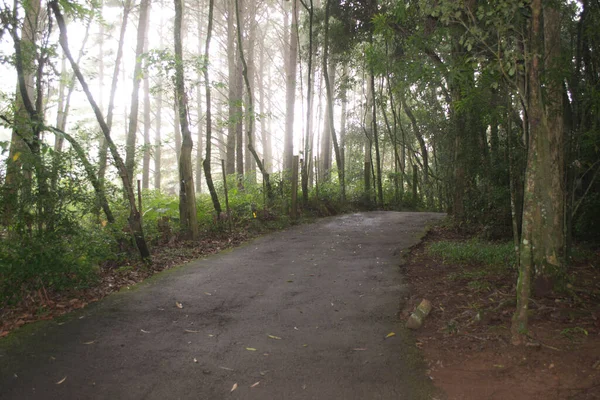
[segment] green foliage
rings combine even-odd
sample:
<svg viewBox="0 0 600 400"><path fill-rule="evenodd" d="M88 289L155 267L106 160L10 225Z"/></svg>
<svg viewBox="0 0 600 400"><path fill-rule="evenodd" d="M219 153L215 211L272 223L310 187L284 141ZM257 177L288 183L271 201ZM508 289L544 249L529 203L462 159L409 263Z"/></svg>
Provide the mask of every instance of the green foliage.
<svg viewBox="0 0 600 400"><path fill-rule="evenodd" d="M563 329L560 333L560 335L572 341L576 339L579 336L588 336L589 332L585 329L580 327L573 327L571 328L567 328Z"/></svg>
<svg viewBox="0 0 600 400"><path fill-rule="evenodd" d="M443 241L432 243L427 249L428 254L443 258L446 262L472 264L482 264L488 266L500 266L511 267L515 265L516 258L513 244L509 242L499 244L482 241L478 239L474 239L466 242L448 241Z"/></svg>

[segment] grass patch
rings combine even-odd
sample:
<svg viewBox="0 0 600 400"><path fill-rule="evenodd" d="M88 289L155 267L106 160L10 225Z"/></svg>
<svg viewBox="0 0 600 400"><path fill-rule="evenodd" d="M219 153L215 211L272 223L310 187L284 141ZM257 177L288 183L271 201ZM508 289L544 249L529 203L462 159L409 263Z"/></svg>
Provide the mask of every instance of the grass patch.
<svg viewBox="0 0 600 400"><path fill-rule="evenodd" d="M515 265L516 261L515 251L511 242L503 243L492 243L476 239L464 242L454 241L441 241L430 244L427 249L427 253L433 256L442 258L446 262L472 264L478 264L493 267L507 267L511 268Z"/></svg>

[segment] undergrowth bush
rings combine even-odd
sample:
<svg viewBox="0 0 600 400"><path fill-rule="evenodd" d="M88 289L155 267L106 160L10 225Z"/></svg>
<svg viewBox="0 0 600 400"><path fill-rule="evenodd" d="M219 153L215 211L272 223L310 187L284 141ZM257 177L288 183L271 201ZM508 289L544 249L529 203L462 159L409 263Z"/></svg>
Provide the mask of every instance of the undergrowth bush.
<svg viewBox="0 0 600 400"><path fill-rule="evenodd" d="M445 261L456 263L481 264L488 266L501 267L513 267L516 262L516 258L513 242L501 243L491 243L476 239L464 242L454 241L441 241L430 244L427 249L428 254L441 258Z"/></svg>

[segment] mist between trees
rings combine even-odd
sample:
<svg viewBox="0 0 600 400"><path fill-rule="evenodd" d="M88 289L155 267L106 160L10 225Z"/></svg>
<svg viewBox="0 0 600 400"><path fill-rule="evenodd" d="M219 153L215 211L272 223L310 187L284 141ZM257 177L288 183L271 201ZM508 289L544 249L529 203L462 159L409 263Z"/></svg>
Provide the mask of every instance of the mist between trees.
<svg viewBox="0 0 600 400"><path fill-rule="evenodd" d="M151 249L164 244L170 231L176 240L198 240L214 231L242 228L248 221L296 218L301 215L325 215L351 209L432 210L448 212L457 227L479 226L492 238L512 238L518 261L517 309L513 323L513 341L519 344L527 333L528 298L561 289L569 272L569 253L573 239L597 240L600 235L599 133L600 85L600 5L595 1L432 1L236 0L84 2L37 0L0 5L0 44L3 75L0 112L2 140L0 269L2 302L16 301L26 292L38 289L60 290L89 282L105 260L127 257L135 253L151 264Z"/></svg>

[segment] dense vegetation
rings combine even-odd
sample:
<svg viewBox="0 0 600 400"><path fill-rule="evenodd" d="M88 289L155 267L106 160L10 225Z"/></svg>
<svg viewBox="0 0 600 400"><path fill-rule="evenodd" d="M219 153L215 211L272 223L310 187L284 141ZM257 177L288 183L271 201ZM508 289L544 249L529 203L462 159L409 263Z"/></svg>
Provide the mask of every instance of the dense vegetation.
<svg viewBox="0 0 600 400"><path fill-rule="evenodd" d="M296 217L300 213L328 214L351 208L448 211L456 227L478 227L488 239L512 237L519 277L512 339L518 344L527 330L529 292L539 296L562 289L568 281L571 241L598 241L600 214L600 54L600 5L595 1L485 0L441 1L230 0L214 4L213 0L94 2L33 0L0 6L0 40L3 71L16 79L2 84L0 116L4 134L0 198L0 304L11 303L33 290L59 290L89 284L106 261L131 257L136 252L147 264L152 262L151 249L165 244L165 231L178 232L178 239L197 241L214 231L244 226L243 220Z"/></svg>

